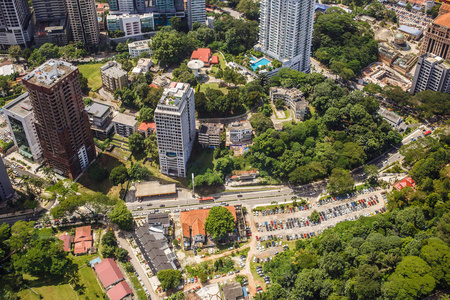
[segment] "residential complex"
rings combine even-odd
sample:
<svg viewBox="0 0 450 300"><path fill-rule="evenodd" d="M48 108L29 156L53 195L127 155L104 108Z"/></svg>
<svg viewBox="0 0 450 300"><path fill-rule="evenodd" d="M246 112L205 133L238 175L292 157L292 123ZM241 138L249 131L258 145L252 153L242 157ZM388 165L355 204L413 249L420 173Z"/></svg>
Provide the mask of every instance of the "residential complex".
<svg viewBox="0 0 450 300"><path fill-rule="evenodd" d="M96 6L94 0L66 0L66 3L71 27L73 35L74 43L81 42L85 45L86 49L93 51L98 48L100 36L99 35L99 27L97 17Z"/></svg>
<svg viewBox="0 0 450 300"><path fill-rule="evenodd" d="M95 158L96 154L93 139L89 127L88 115L84 108L81 90L78 78L78 68L67 62L52 59L37 68L23 78L23 84L27 87L34 114L36 130L43 152L45 162L52 167L56 173L74 179L80 175Z"/></svg>
<svg viewBox="0 0 450 300"><path fill-rule="evenodd" d="M157 138L161 173L167 175L179 177L186 177L187 173L186 165L191 153L196 132L195 125L195 109L194 92L189 84L172 82L169 87L164 90L163 95L158 104L154 114L156 126Z"/></svg>
<svg viewBox="0 0 450 300"><path fill-rule="evenodd" d="M0 3L0 48L5 49L12 45L30 46L30 42L32 38L33 30L32 16L27 0L2 0Z"/></svg>
<svg viewBox="0 0 450 300"><path fill-rule="evenodd" d="M303 121L309 112L309 105L307 101L306 101L302 92L296 88L288 89L280 87L274 87L270 89L270 96L274 104L277 99L282 99L289 108L294 111L296 119Z"/></svg>
<svg viewBox="0 0 450 300"><path fill-rule="evenodd" d="M310 69L311 46L313 25L315 2L314 0L262 0L260 7L260 20L259 43L255 48L273 58L282 62L284 67L288 67L295 70L308 73Z"/></svg>
<svg viewBox="0 0 450 300"><path fill-rule="evenodd" d="M128 44L128 50L131 57L131 58L138 57L143 53L145 52L150 54L151 55L152 55L152 51L150 47L151 39L149 39L145 40L135 41Z"/></svg>
<svg viewBox="0 0 450 300"><path fill-rule="evenodd" d="M145 12L146 4L147 0L109 0L110 11L113 12L131 13L132 12Z"/></svg>
<svg viewBox="0 0 450 300"><path fill-rule="evenodd" d="M124 137L128 137L132 134L136 132L137 132L137 122L135 117L133 116L121 113L118 113L112 120L116 134Z"/></svg>
<svg viewBox="0 0 450 300"><path fill-rule="evenodd" d="M7 172L2 158L0 158L0 202L10 199L14 194L15 192L13 188Z"/></svg>
<svg viewBox="0 0 450 300"><path fill-rule="evenodd" d="M113 133L114 126L112 122L113 115L113 111L111 106L95 102L94 101L91 105L86 106L86 110L88 114L91 127L91 131L93 136L99 139L105 139Z"/></svg>
<svg viewBox="0 0 450 300"><path fill-rule="evenodd" d="M103 65L100 69L101 76L103 85L103 88L110 92L113 92L118 89L123 89L124 87L128 87L128 77L127 73L122 68L121 64L115 61L110 61Z"/></svg>
<svg viewBox="0 0 450 300"><path fill-rule="evenodd" d="M40 144L35 126L35 119L30 98L28 92L18 97L3 107L3 111L14 141L15 146L17 147L20 154L27 158L38 162L42 160L42 149Z"/></svg>
<svg viewBox="0 0 450 300"><path fill-rule="evenodd" d="M187 0L187 12L186 10L187 22L190 30L192 30L193 23L205 24L206 18L205 0Z"/></svg>
<svg viewBox="0 0 450 300"><path fill-rule="evenodd" d="M243 122L238 122L232 123L229 127L229 139L231 143L240 143L247 142L251 141L252 137L252 129L251 125L249 121L241 121Z"/></svg>
<svg viewBox="0 0 450 300"><path fill-rule="evenodd" d="M411 88L411 92L415 94L422 91L427 90L437 91L446 93L450 93L450 63L442 58L432 54L426 53L419 57L414 76L413 82Z"/></svg>
<svg viewBox="0 0 450 300"><path fill-rule="evenodd" d="M450 44L450 5L445 3L440 7L439 16L431 23L430 23L425 32L423 42L420 51L420 55L427 53L431 53L440 57L447 60L450 60L450 50L449 52Z"/></svg>
<svg viewBox="0 0 450 300"><path fill-rule="evenodd" d="M198 141L200 145L205 148L215 148L219 146L220 146L220 139L224 129L224 125L219 123L205 123L200 126L200 128L198 132Z"/></svg>
<svg viewBox="0 0 450 300"><path fill-rule="evenodd" d="M136 67L133 68L132 73L134 75L140 74L144 74L149 71L151 66L152 66L152 59L148 58L140 58L138 62L137 63Z"/></svg>
<svg viewBox="0 0 450 300"><path fill-rule="evenodd" d="M33 6L36 24L35 23L34 40L37 46L40 46L46 43L50 43L62 46L67 45L71 37L70 25L65 0L32 0Z"/></svg>

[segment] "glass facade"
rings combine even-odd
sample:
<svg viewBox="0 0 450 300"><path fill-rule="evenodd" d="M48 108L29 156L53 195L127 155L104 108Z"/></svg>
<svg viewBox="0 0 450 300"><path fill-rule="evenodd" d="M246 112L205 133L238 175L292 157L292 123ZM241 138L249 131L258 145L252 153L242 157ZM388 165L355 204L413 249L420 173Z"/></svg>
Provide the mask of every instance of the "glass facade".
<svg viewBox="0 0 450 300"><path fill-rule="evenodd" d="M34 158L33 157L32 154L26 135L22 122L10 116L8 116L11 125L12 133L19 149L19 153L24 156L30 159Z"/></svg>

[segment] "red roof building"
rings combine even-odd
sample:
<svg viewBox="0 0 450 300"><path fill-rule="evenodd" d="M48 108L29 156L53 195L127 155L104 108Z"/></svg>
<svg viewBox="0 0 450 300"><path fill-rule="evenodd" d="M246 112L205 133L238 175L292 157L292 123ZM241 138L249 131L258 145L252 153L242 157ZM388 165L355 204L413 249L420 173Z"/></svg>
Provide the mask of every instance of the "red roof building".
<svg viewBox="0 0 450 300"><path fill-rule="evenodd" d="M214 55L215 56L212 56L211 64L218 64L219 63L219 59L218 56Z"/></svg>
<svg viewBox="0 0 450 300"><path fill-rule="evenodd" d="M73 236L67 234L67 232L64 233L58 237L62 242L63 240L63 247L64 251L69 252L71 251L72 244L74 241L74 240Z"/></svg>
<svg viewBox="0 0 450 300"><path fill-rule="evenodd" d="M111 300L121 300L128 296L134 293L132 291L128 284L124 281L121 281L113 287L107 292L108 295Z"/></svg>
<svg viewBox="0 0 450 300"><path fill-rule="evenodd" d="M212 55L212 53L210 49L208 48L200 48L192 52L191 59L192 60L199 60L203 62L204 62L205 66L210 66Z"/></svg>
<svg viewBox="0 0 450 300"><path fill-rule="evenodd" d="M117 265L114 260L110 258L106 258L101 262L94 266L94 270L95 270L102 283L104 288L107 289L111 287L115 284L118 283L124 279L124 278Z"/></svg>
<svg viewBox="0 0 450 300"><path fill-rule="evenodd" d="M399 191L408 186L414 189L416 185L415 181L409 176L402 180L397 182L393 185L395 189L396 188Z"/></svg>
<svg viewBox="0 0 450 300"><path fill-rule="evenodd" d="M91 226L82 226L84 227L80 227L76 228L76 232L74 242L75 243L74 254L77 255L84 254L88 252L92 246L92 240L93 240L91 232Z"/></svg>
<svg viewBox="0 0 450 300"><path fill-rule="evenodd" d="M142 122L138 128L138 132L146 138L154 132L156 128L156 123L152 122Z"/></svg>

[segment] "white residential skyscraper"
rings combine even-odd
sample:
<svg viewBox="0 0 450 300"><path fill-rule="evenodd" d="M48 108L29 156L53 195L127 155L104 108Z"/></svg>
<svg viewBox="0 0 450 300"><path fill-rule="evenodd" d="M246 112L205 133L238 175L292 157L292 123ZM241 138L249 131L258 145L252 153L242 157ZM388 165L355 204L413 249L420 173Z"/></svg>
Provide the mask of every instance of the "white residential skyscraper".
<svg viewBox="0 0 450 300"><path fill-rule="evenodd" d="M310 68L310 60L311 44L313 27L315 0L261 0L260 13L260 21L259 44L255 48L283 63L283 66L303 72L309 72Z"/></svg>
<svg viewBox="0 0 450 300"><path fill-rule="evenodd" d="M156 126L156 131L161 173L166 175L180 177L186 177L187 174L186 165L191 153L196 132L195 125L195 109L194 92L189 84L172 82L169 87L165 89L155 111L154 115Z"/></svg>
<svg viewBox="0 0 450 300"><path fill-rule="evenodd" d="M187 0L187 9L186 13L188 22L189 29L192 30L192 27L195 22L197 22L201 24L205 24L206 16L206 11L205 0Z"/></svg>
<svg viewBox="0 0 450 300"><path fill-rule="evenodd" d="M6 49L11 45L20 45L29 46L33 33L33 27L32 16L30 9L26 0L0 0L0 46L2 49Z"/></svg>

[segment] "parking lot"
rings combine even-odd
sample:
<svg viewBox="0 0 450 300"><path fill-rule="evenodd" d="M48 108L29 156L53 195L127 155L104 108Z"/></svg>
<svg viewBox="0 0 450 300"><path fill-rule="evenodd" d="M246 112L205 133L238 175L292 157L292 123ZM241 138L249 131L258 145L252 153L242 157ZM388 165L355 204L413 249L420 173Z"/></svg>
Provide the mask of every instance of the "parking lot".
<svg viewBox="0 0 450 300"><path fill-rule="evenodd" d="M406 10L404 7L397 5L385 4L385 6L389 9L394 10L397 15L400 25L405 25L415 27L422 30L425 30L428 23L432 21L433 19L425 14L424 14L419 11L415 11L414 9L410 11Z"/></svg>
<svg viewBox="0 0 450 300"><path fill-rule="evenodd" d="M277 252L283 251L283 243L294 240L310 238L320 233L325 229L335 226L339 222L350 220L355 220L362 216L371 216L386 211L386 197L383 190L371 188L370 190L366 189L358 193L349 194L342 197L329 198L318 201L311 206L301 208L287 209L272 209L259 212L253 212L253 219L258 230L254 234L258 242L257 249L261 257L265 259L272 256ZM312 222L309 218L313 210L318 210L321 221L317 223Z"/></svg>

